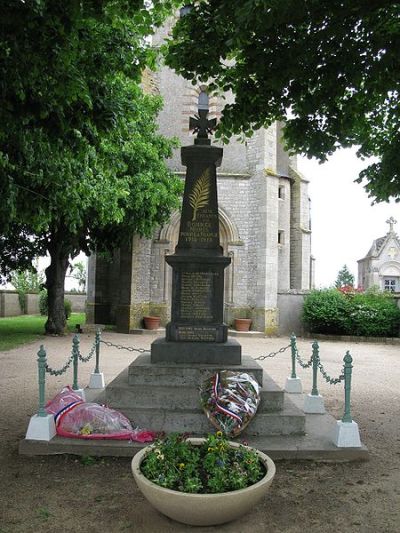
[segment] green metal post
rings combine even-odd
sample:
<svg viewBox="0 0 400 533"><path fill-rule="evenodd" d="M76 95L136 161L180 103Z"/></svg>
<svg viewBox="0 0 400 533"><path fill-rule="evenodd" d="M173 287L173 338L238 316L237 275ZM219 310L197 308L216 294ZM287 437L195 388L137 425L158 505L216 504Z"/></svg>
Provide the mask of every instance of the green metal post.
<svg viewBox="0 0 400 533"><path fill-rule="evenodd" d="M345 405L344 414L342 418L342 422L347 422L351 423L352 421L350 403L351 384L352 370L353 367L352 364L353 359L352 358L349 351L347 351L345 356L343 360L344 360L344 378L345 400Z"/></svg>
<svg viewBox="0 0 400 533"><path fill-rule="evenodd" d="M318 342L314 341L312 345L312 357L313 377L313 381L311 395L313 395L318 396L319 394L317 387L317 380L319 361L319 349Z"/></svg>
<svg viewBox="0 0 400 533"><path fill-rule="evenodd" d="M100 373L99 368L100 347L100 343L101 333L100 329L97 329L95 337L96 349L96 361L95 366L94 373Z"/></svg>
<svg viewBox="0 0 400 533"><path fill-rule="evenodd" d="M47 413L45 409L45 384L46 364L47 364L46 357L46 352L43 345L41 345L38 354L38 371L39 393L39 402L38 417L46 417Z"/></svg>
<svg viewBox="0 0 400 533"><path fill-rule="evenodd" d="M291 378L295 379L296 377L297 379L296 370L296 353L297 349L296 344L296 337L294 333L293 332L290 339L291 349L292 369L291 374Z"/></svg>
<svg viewBox="0 0 400 533"><path fill-rule="evenodd" d="M79 348L79 337L76 333L73 338L73 345L72 349L73 359L73 382L72 389L75 390L79 390L78 379L78 370Z"/></svg>

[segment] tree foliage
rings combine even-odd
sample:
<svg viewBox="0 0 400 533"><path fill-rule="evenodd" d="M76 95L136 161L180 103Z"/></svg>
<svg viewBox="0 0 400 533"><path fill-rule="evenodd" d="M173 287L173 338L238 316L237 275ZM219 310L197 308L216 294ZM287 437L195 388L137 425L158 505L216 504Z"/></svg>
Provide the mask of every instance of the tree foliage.
<svg viewBox="0 0 400 533"><path fill-rule="evenodd" d="M338 273L337 278L335 282L335 287L338 288L345 287L347 286L354 287L355 280L354 276L349 270L347 266L348 265L344 265L340 271Z"/></svg>
<svg viewBox="0 0 400 533"><path fill-rule="evenodd" d="M218 133L223 139L235 134L249 133L276 120L285 120L284 136L288 147L293 151L316 157L323 161L339 147L358 146L358 157L376 156L377 160L362 171L358 180L377 202L393 197L400 202L400 113L398 104L400 59L400 2L390 0L245 0L206 0L196 2L189 13L177 22L167 53L167 63L188 79L205 82L212 78L211 88L221 92L233 91L236 101L225 106Z"/></svg>
<svg viewBox="0 0 400 533"><path fill-rule="evenodd" d="M75 0L4 0L0 6L0 189L2 200L0 207L0 268L6 276L16 265L25 268L33 256L47 252L52 261L45 273L49 299L49 319L46 331L59 333L63 326L63 308L63 284L69 260L82 251L111 249L128 241L134 233L149 236L155 225L162 224L177 205L181 187L180 181L169 172L164 159L170 156L173 143L158 133L155 119L161 103L159 98L144 94L140 85L143 69L154 62L154 56L144 37L171 10L171 2L154 1L148 10L137 0L94 0L82 2Z"/></svg>
<svg viewBox="0 0 400 533"><path fill-rule="evenodd" d="M79 261L71 265L70 272L70 277L76 280L77 280L79 289L80 291L84 292L86 288L87 273L86 266L82 261Z"/></svg>
<svg viewBox="0 0 400 533"><path fill-rule="evenodd" d="M12 285L18 293L19 302L20 306L22 312L25 313L26 309L26 294L30 292L40 292L43 286L44 280L43 273L37 271L37 270L30 269L28 270L23 270L15 271L11 272L10 279Z"/></svg>

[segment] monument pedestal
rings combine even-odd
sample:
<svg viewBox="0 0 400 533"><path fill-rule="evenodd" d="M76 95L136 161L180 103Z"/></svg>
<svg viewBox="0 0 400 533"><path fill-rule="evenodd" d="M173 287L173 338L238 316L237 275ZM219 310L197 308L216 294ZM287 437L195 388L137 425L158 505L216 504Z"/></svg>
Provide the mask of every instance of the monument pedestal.
<svg viewBox="0 0 400 533"><path fill-rule="evenodd" d="M230 339L224 343L206 342L181 342L170 341L162 338L154 341L151 346L151 363L157 363L166 362L198 364L231 365L241 365L241 346L235 339Z"/></svg>
<svg viewBox="0 0 400 533"><path fill-rule="evenodd" d="M243 356L241 365L216 363L202 364L167 362L152 363L149 352L141 355L114 379L106 388L105 404L122 412L136 425L156 431L173 432L188 432L199 437L215 430L200 406L199 386L203 380L220 370L230 370L252 374L261 386L260 394L261 400L256 415L240 437L283 435L302 435L305 431L305 415L265 372L261 366L249 356Z"/></svg>

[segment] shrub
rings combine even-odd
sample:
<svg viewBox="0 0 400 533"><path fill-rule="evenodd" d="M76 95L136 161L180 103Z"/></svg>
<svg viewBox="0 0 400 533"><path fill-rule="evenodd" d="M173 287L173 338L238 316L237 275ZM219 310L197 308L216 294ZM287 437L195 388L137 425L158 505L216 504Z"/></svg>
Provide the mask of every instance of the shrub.
<svg viewBox="0 0 400 533"><path fill-rule="evenodd" d="M26 312L26 294L30 292L37 292L42 287L43 281L43 274L39 273L35 270L25 270L23 271L15 271L11 272L11 283L14 287L18 294L20 308L23 314Z"/></svg>
<svg viewBox="0 0 400 533"><path fill-rule="evenodd" d="M322 333L343 334L346 329L346 323L349 312L349 302L342 293L335 289L324 289L322 290L313 290L305 299L302 318L305 325L308 330L313 333Z"/></svg>
<svg viewBox="0 0 400 533"><path fill-rule="evenodd" d="M64 301L64 308L66 320L67 318L68 320L71 315L72 311L72 303L70 300L66 299Z"/></svg>
<svg viewBox="0 0 400 533"><path fill-rule="evenodd" d="M396 302L391 294L387 292L380 292L372 291L361 294L355 295L352 301L351 319L352 327L352 334L364 336L387 336L391 337L399 335L400 317L400 310L397 306Z"/></svg>
<svg viewBox="0 0 400 533"><path fill-rule="evenodd" d="M48 307L47 292L46 290L42 290L40 293L39 300L39 309L40 313L42 316L46 316L48 313Z"/></svg>
<svg viewBox="0 0 400 533"><path fill-rule="evenodd" d="M47 291L45 290L40 293L39 302L39 308L40 314L44 316L48 315L48 298ZM71 315L72 311L72 303L70 300L66 299L64 301L64 309L66 320L67 318L68 320Z"/></svg>
<svg viewBox="0 0 400 533"><path fill-rule="evenodd" d="M332 289L314 290L306 297L303 310L303 321L307 329L313 333L328 333L364 336L398 336L400 324L400 310L391 294L374 289L361 294L358 290L347 291Z"/></svg>

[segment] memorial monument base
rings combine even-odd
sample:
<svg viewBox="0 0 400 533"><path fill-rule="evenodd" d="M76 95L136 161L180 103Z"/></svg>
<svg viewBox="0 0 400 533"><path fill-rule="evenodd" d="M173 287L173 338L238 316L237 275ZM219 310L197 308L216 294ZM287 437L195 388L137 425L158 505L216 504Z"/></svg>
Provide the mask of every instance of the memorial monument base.
<svg viewBox="0 0 400 533"><path fill-rule="evenodd" d="M169 341L163 338L155 340L151 346L151 364L165 362L199 364L204 364L219 365L223 366L228 365L241 365L241 345L234 339L228 339L225 343L205 342L197 342Z"/></svg>
<svg viewBox="0 0 400 533"><path fill-rule="evenodd" d="M105 402L108 406L119 410L129 418L134 425L156 431L173 432L186 432L201 436L215 430L203 410L200 403L199 386L204 380L217 371L222 369L252 374L261 386L260 394L261 400L256 415L244 432L240 437L283 435L303 435L305 431L305 415L291 400L290 395L286 394L265 372L261 366L249 356L243 356L241 365L216 363L212 364L202 364L167 362L152 363L150 353L146 353L141 355L124 370L106 387Z"/></svg>

